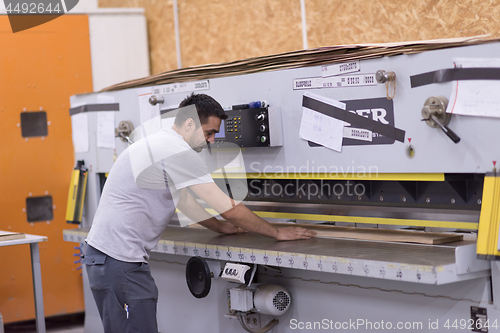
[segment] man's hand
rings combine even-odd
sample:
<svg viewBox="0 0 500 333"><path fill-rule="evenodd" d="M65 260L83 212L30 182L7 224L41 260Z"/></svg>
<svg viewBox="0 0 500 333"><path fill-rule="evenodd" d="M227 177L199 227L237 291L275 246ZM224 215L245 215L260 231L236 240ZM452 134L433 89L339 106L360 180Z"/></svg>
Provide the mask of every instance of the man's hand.
<svg viewBox="0 0 500 333"><path fill-rule="evenodd" d="M317 234L315 231L309 230L305 228L297 227L284 227L282 228L277 228L278 232L275 238L279 241L292 240L305 239L309 239Z"/></svg>
<svg viewBox="0 0 500 333"><path fill-rule="evenodd" d="M222 222L220 228L219 232L221 233L228 234L246 233L247 231L230 223L226 223Z"/></svg>

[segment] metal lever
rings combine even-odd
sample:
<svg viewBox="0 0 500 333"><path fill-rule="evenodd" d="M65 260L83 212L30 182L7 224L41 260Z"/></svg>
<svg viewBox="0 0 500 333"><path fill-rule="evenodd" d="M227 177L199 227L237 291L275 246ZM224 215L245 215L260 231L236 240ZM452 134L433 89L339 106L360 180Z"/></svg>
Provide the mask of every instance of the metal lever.
<svg viewBox="0 0 500 333"><path fill-rule="evenodd" d="M435 123L439 125L439 126L448 137L455 143L459 143L461 139L460 138L460 137L449 128L441 123L438 119L438 118L431 114L430 117Z"/></svg>
<svg viewBox="0 0 500 333"><path fill-rule="evenodd" d="M117 128L115 128L115 137L119 137L122 141L127 142L131 144L134 143L130 138L131 133L134 129L134 127L131 121L120 121L120 122Z"/></svg>
<svg viewBox="0 0 500 333"><path fill-rule="evenodd" d="M424 104L421 112L423 119L430 127L437 128L441 128L446 135L455 143L460 143L460 137L454 133L451 129L447 127L451 119L451 114L445 112L448 104L448 100L442 96L428 98Z"/></svg>

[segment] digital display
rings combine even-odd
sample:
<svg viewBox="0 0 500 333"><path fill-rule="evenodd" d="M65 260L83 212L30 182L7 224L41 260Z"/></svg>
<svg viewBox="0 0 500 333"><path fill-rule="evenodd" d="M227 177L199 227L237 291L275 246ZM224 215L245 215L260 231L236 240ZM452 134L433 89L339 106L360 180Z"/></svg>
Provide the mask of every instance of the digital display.
<svg viewBox="0 0 500 333"><path fill-rule="evenodd" d="M221 124L219 133L215 133L215 139L224 139L225 137L225 125L224 120L221 120Z"/></svg>

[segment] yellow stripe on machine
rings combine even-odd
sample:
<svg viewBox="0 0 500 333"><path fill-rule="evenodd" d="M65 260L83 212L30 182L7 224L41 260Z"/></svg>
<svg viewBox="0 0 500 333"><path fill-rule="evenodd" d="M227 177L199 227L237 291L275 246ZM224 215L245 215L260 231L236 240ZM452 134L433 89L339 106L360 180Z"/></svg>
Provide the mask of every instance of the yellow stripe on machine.
<svg viewBox="0 0 500 333"><path fill-rule="evenodd" d="M500 218L500 177L496 175L490 175L486 174L484 181L482 203L479 224L477 246L477 256L481 259L500 259L500 252L498 249L498 245Z"/></svg>

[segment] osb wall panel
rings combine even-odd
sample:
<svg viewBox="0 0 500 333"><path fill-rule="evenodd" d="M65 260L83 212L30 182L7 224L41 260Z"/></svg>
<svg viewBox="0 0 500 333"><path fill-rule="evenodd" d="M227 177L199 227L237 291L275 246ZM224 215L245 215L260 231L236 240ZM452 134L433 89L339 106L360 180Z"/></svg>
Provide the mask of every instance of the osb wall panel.
<svg viewBox="0 0 500 333"><path fill-rule="evenodd" d="M99 0L99 7L110 7L114 8L125 7L137 7L144 8L148 26L151 70L152 75L177 68L174 25L173 4L173 0Z"/></svg>
<svg viewBox="0 0 500 333"><path fill-rule="evenodd" d="M308 48L345 44L391 42L462 37L484 34L500 35L500 0L305 0L307 16ZM252 57L302 49L302 40L300 0L254 0L250 1L232 0L178 0L182 63L183 67L212 63L225 62ZM152 75L177 68L173 11L173 0L99 0L99 7L143 7L148 21Z"/></svg>
<svg viewBox="0 0 500 333"><path fill-rule="evenodd" d="M500 1L470 0L328 0L306 0L306 6L309 48L324 46L344 44L393 42L463 37L485 34L500 35Z"/></svg>
<svg viewBox="0 0 500 333"><path fill-rule="evenodd" d="M178 0L182 57L183 67L211 63L225 62L257 56L286 52L302 48L301 16L300 1L278 0L254 0L250 1L232 0L216 0L212 1L200 0Z"/></svg>
<svg viewBox="0 0 500 333"><path fill-rule="evenodd" d="M183 67L212 63L226 62L246 58L295 50L302 48L302 38L300 1L278 0L254 0L250 1L232 0L178 0L178 8L182 63ZM99 0L99 7L140 7L145 8L145 13L148 23L148 27L152 75L177 68L173 11L173 0Z"/></svg>

